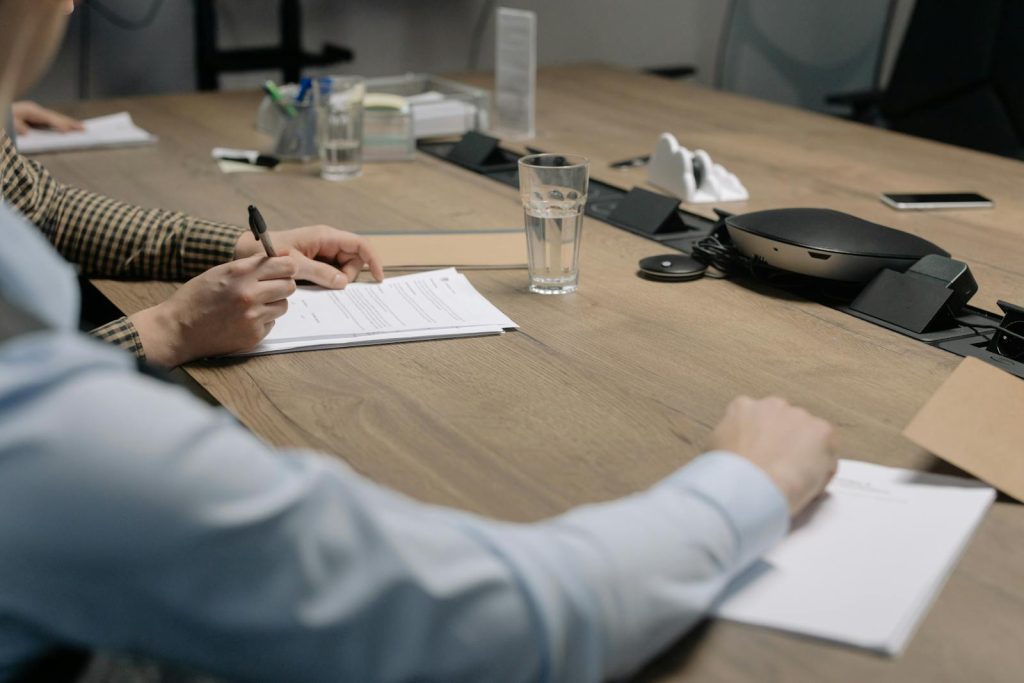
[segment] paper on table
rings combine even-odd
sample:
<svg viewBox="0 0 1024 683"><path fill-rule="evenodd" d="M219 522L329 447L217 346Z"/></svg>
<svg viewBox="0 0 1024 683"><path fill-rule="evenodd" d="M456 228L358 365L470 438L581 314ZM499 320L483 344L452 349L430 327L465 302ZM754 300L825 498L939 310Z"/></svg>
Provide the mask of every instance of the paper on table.
<svg viewBox="0 0 1024 683"><path fill-rule="evenodd" d="M421 101L412 107L414 135L417 139L438 136L460 135L475 129L477 114L477 109L475 105L465 101L445 99L441 101Z"/></svg>
<svg viewBox="0 0 1024 683"><path fill-rule="evenodd" d="M463 275L452 268L386 279L383 283L354 283L339 291L303 287L289 298L289 311L277 323L264 342L251 351L239 355L255 355L293 350L407 341L487 334L499 334L505 329L515 328L516 324L477 292Z"/></svg>
<svg viewBox="0 0 1024 683"><path fill-rule="evenodd" d="M498 231L465 231L437 233L365 234L385 268L392 270L411 270L423 268L455 267L463 269L518 269L527 267L526 240L522 229Z"/></svg>
<svg viewBox="0 0 1024 683"><path fill-rule="evenodd" d="M362 346L480 336L499 335L504 333L505 327L475 326L458 328L444 328L427 331L423 330L400 333L393 333L313 340L280 342L274 343L265 341L252 351L236 354L240 356L266 355L296 351L306 351L355 346Z"/></svg>
<svg viewBox="0 0 1024 683"><path fill-rule="evenodd" d="M972 480L843 460L823 499L796 522L788 538L732 583L714 610L717 616L740 622L771 627L895 655L901 652L995 497L994 489Z"/></svg>
<svg viewBox="0 0 1024 683"><path fill-rule="evenodd" d="M157 139L154 135L135 125L129 113L123 112L116 114L90 119L83 121L85 130L66 133L35 129L26 134L17 136L17 145L19 152L29 154L86 149L102 147L112 147L151 144Z"/></svg>

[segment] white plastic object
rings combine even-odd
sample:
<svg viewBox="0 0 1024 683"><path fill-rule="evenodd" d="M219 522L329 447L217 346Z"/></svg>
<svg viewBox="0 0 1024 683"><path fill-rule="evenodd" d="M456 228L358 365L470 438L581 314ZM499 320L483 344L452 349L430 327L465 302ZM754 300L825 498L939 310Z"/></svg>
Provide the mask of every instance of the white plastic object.
<svg viewBox="0 0 1024 683"><path fill-rule="evenodd" d="M715 164L705 150L692 151L681 146L671 133L663 133L659 138L648 167L648 180L652 184L687 202L694 203L706 203L742 201L749 199L749 194L739 179L720 164ZM705 169L699 186L694 171L694 159Z"/></svg>
<svg viewBox="0 0 1024 683"><path fill-rule="evenodd" d="M501 137L508 139L532 139L535 133L535 118L537 17L535 12L501 7L496 11L496 60L495 64L494 129Z"/></svg>

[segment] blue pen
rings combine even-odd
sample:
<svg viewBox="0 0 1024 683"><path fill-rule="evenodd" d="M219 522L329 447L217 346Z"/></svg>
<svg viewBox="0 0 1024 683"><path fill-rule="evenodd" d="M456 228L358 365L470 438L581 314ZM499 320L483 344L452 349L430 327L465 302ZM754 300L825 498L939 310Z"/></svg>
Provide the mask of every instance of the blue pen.
<svg viewBox="0 0 1024 683"><path fill-rule="evenodd" d="M319 92L322 97L330 94L331 89L333 85L333 79L328 76L323 76L318 79L319 88Z"/></svg>
<svg viewBox="0 0 1024 683"><path fill-rule="evenodd" d="M312 85L312 79L308 77L303 77L300 82L300 88L295 101L300 104L303 103L308 92Z"/></svg>

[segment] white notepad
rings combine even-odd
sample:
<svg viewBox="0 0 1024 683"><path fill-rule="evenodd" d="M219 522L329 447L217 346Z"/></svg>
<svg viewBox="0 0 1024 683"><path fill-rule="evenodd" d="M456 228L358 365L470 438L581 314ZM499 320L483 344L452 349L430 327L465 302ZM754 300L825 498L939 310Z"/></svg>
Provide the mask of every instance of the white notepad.
<svg viewBox="0 0 1024 683"><path fill-rule="evenodd" d="M823 499L796 522L789 536L759 562L733 582L713 612L720 617L744 623L766 626L894 655L902 652L996 495L993 489L977 481L843 460Z"/></svg>
<svg viewBox="0 0 1024 683"><path fill-rule="evenodd" d="M289 298L289 308L262 343L253 350L237 355L259 355L291 351L495 334L518 326L477 291L466 277L451 268L385 279L384 283L352 283L343 290L328 290L316 287L302 287Z"/></svg>
<svg viewBox="0 0 1024 683"><path fill-rule="evenodd" d="M28 133L17 136L17 145L19 152L26 154L79 150L106 147L118 147L151 144L158 140L154 135L135 125L129 113L123 112L116 114L90 119L83 121L85 130L67 133L34 129Z"/></svg>

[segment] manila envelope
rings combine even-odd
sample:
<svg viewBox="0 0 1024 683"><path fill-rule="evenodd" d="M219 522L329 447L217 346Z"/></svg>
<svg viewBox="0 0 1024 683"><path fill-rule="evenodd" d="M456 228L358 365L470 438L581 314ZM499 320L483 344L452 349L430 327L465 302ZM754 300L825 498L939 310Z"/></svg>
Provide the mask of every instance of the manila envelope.
<svg viewBox="0 0 1024 683"><path fill-rule="evenodd" d="M902 434L908 439L1019 501L1024 501L1024 381L978 359L966 358L917 414Z"/></svg>
<svg viewBox="0 0 1024 683"><path fill-rule="evenodd" d="M424 270L445 267L454 267L465 270L482 269L514 269L527 268L527 249L525 232L521 229L503 231L387 234L363 233L377 254L386 270Z"/></svg>

